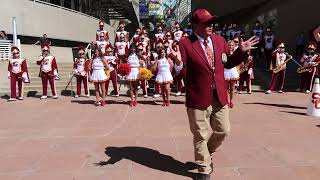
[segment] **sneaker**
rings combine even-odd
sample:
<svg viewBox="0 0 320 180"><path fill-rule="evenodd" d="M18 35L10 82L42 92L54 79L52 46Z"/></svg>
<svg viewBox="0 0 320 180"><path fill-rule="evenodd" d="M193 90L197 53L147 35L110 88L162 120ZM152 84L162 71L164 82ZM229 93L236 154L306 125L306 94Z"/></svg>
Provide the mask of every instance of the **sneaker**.
<svg viewBox="0 0 320 180"><path fill-rule="evenodd" d="M47 99L47 96L41 96L40 99L42 100L43 99Z"/></svg>
<svg viewBox="0 0 320 180"><path fill-rule="evenodd" d="M100 106L101 104L101 102L97 102L96 100L95 105L96 106Z"/></svg>
<svg viewBox="0 0 320 180"><path fill-rule="evenodd" d="M248 91L247 94L252 94L252 91Z"/></svg>
<svg viewBox="0 0 320 180"><path fill-rule="evenodd" d="M16 101L16 98L9 98L8 101Z"/></svg>
<svg viewBox="0 0 320 180"><path fill-rule="evenodd" d="M75 98L79 98L79 95L75 95Z"/></svg>
<svg viewBox="0 0 320 180"><path fill-rule="evenodd" d="M19 97L18 100L24 100L24 97Z"/></svg>
<svg viewBox="0 0 320 180"><path fill-rule="evenodd" d="M238 91L238 94L243 94L243 92L242 91Z"/></svg>
<svg viewBox="0 0 320 180"><path fill-rule="evenodd" d="M311 92L310 90L306 90L305 93L308 94Z"/></svg>
<svg viewBox="0 0 320 180"><path fill-rule="evenodd" d="M267 90L269 91L266 91L266 94L271 94L271 90Z"/></svg>
<svg viewBox="0 0 320 180"><path fill-rule="evenodd" d="M58 97L59 96L55 95L54 94L53 99L58 99Z"/></svg>
<svg viewBox="0 0 320 180"><path fill-rule="evenodd" d="M179 91L176 93L176 96L181 96L182 93Z"/></svg>
<svg viewBox="0 0 320 180"><path fill-rule="evenodd" d="M154 97L155 98L159 98L160 96L160 94L154 94L153 98Z"/></svg>
<svg viewBox="0 0 320 180"><path fill-rule="evenodd" d="M86 98L89 98L90 96L91 95L88 94L84 95Z"/></svg>
<svg viewBox="0 0 320 180"><path fill-rule="evenodd" d="M119 94L115 94L117 95L112 95L112 97L119 97Z"/></svg>
<svg viewBox="0 0 320 180"><path fill-rule="evenodd" d="M148 95L145 95L142 97L147 98L148 98Z"/></svg>
<svg viewBox="0 0 320 180"><path fill-rule="evenodd" d="M281 90L279 90L278 93L283 93L283 91Z"/></svg>

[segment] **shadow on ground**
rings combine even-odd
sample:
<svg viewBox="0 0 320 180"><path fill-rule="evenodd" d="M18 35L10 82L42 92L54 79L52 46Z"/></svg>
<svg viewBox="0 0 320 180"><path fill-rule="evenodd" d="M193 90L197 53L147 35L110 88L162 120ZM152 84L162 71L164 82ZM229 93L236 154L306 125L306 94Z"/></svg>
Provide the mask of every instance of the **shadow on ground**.
<svg viewBox="0 0 320 180"><path fill-rule="evenodd" d="M141 147L107 147L105 150L105 154L111 158L107 161L101 161L94 164L97 166L105 166L115 164L123 159L127 159L142 165L153 169L171 173L187 177L193 178L198 174L187 171L197 168L195 164L191 162L184 163L179 161L168 155L162 154L158 151L152 149Z"/></svg>
<svg viewBox="0 0 320 180"><path fill-rule="evenodd" d="M285 104L281 104L265 103L261 103L258 102L254 103L244 103L242 104L253 105L258 105L269 106L278 107L285 108L300 109L307 109L307 107L294 106Z"/></svg>

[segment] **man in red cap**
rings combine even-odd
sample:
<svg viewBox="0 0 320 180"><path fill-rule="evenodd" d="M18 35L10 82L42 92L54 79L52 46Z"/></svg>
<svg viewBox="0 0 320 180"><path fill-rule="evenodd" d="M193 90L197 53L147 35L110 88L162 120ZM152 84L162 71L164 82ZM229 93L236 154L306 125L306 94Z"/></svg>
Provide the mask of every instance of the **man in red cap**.
<svg viewBox="0 0 320 180"><path fill-rule="evenodd" d="M85 97L89 97L88 80L89 68L90 60L85 57L85 51L84 47L79 47L79 49L78 53L79 57L74 59L74 65L73 69L75 78L76 76L77 82L77 88L75 98L76 98L80 97L81 93L81 85L83 82L85 93Z"/></svg>
<svg viewBox="0 0 320 180"><path fill-rule="evenodd" d="M19 100L23 100L23 82L26 83L30 83L28 72L26 59L24 59L20 58L20 51L17 47L13 47L11 48L12 56L13 58L9 60L8 69L8 77L10 80L11 89L11 93L9 101L15 101L16 99L16 82L18 82L18 92L19 96L18 98Z"/></svg>
<svg viewBox="0 0 320 180"><path fill-rule="evenodd" d="M42 79L43 93L40 99L47 99L47 92L48 80L49 82L51 87L53 98L56 99L58 98L55 86L55 80L59 80L58 69L55 57L51 55L50 54L50 48L48 45L44 45L42 48L42 55L38 58L40 59L36 62L38 66L39 65L40 65L40 69L39 76Z"/></svg>
<svg viewBox="0 0 320 180"><path fill-rule="evenodd" d="M96 33L96 40L97 42L100 38L101 32L102 34L103 32L105 39L109 39L109 35L107 31L105 30L104 29L104 23L105 22L101 21L99 23L99 28Z"/></svg>
<svg viewBox="0 0 320 180"><path fill-rule="evenodd" d="M212 25L218 17L211 15L206 9L197 9L192 16L193 34L187 38L183 39L179 41L179 49L181 56L176 58L181 59L183 63L177 63L178 66L182 64L186 70L186 104L188 117L191 131L193 135L193 139L195 151L195 160L199 174L194 178L197 180L208 180L213 170L211 156L222 143L225 137L230 131L229 111L228 106L227 90L224 78L224 67L229 69L239 64L243 61L248 58L247 51L254 49L254 45L258 44L258 40L252 37L248 40L241 43L239 48L231 55L230 54L228 45L224 38L213 33ZM212 128L213 133L208 129Z"/></svg>

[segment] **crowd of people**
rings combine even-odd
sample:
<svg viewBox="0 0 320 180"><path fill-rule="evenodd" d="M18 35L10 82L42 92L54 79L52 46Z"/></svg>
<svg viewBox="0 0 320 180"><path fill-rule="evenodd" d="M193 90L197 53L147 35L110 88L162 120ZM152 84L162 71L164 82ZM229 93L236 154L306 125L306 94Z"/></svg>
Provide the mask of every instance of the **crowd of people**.
<svg viewBox="0 0 320 180"><path fill-rule="evenodd" d="M173 27L167 27L163 21L157 24L156 33L149 32L145 26L138 27L132 37L125 29L125 23L121 21L115 35L115 43L111 43L109 34L104 28L104 22L100 21L99 28L96 33L96 39L91 43L92 57L87 57L85 48L80 46L78 53L79 57L74 59L74 75L77 80L77 88L75 98L81 97L81 84L83 84L85 91L84 96L89 97L88 82L92 82L95 86L96 100L95 104L103 106L106 104L105 98L109 93L109 83L111 80L113 87L113 96L119 97L119 78L124 77L128 81L131 100L129 104L133 107L137 106L138 90L142 89L143 97L147 99L152 85L154 85L153 98L163 97L163 106L170 106L170 88L174 85L176 90L175 95L180 96L185 92L186 70L181 58L179 47L179 41L190 36L193 32L191 22L183 29L177 21ZM286 63L293 59L293 56L286 52L284 42L278 40L274 34L271 27L264 28L258 20L249 35L255 36L259 42L254 50L248 52L248 58L238 66L230 69L224 68L224 75L229 94L229 107L233 109L234 103L233 98L236 91L241 95L245 90L248 94L252 94L251 81L255 78L254 69L257 63L264 63L266 70L271 72L272 79L266 92L268 95L276 90L282 94L285 80L286 68ZM304 49L305 39L301 33L297 38L297 51L295 56L300 59L298 72L300 75L301 79L298 91L310 93L313 80L318 71L318 62L320 59L317 52L317 44L312 42L308 43L306 52L304 54ZM51 42L45 33L42 38L33 45L40 44L42 48L42 54L37 62L40 67L40 71L39 76L41 77L43 86L43 92L41 99L47 99L47 85L49 81L52 90L53 98L58 98L55 88L55 80L59 79L57 64L55 57L50 54L50 48ZM12 51L13 57L9 62L8 75L11 81L11 87L12 91L9 101L16 101L16 82L18 82L19 99L23 99L21 91L22 81L29 82L28 73L25 61L15 54L19 49L13 46ZM230 53L225 56L230 56L237 49L247 36L237 23L221 26L217 23L211 25L215 34L225 38L230 49ZM141 75L140 69L148 70L154 75L147 78ZM5 35L1 30L1 37ZM238 83L238 89L234 88Z"/></svg>

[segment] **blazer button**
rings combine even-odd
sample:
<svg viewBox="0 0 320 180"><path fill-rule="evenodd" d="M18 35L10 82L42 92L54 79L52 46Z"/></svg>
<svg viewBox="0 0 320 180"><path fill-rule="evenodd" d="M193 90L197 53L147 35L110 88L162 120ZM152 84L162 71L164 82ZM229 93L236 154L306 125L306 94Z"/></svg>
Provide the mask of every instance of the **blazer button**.
<svg viewBox="0 0 320 180"><path fill-rule="evenodd" d="M213 85L210 85L211 88L213 88Z"/></svg>

